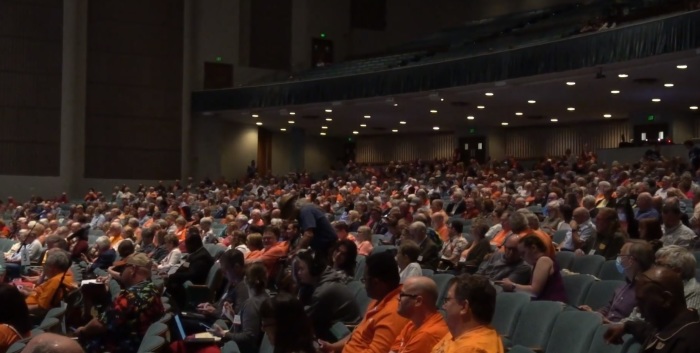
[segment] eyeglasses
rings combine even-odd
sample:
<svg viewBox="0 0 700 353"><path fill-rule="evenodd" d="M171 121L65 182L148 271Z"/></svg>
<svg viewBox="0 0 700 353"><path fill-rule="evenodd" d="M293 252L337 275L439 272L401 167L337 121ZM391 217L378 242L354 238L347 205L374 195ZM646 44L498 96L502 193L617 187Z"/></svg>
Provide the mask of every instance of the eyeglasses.
<svg viewBox="0 0 700 353"><path fill-rule="evenodd" d="M398 298L399 302L402 298L406 297L414 299L420 296L421 295L411 294L400 292L398 296Z"/></svg>

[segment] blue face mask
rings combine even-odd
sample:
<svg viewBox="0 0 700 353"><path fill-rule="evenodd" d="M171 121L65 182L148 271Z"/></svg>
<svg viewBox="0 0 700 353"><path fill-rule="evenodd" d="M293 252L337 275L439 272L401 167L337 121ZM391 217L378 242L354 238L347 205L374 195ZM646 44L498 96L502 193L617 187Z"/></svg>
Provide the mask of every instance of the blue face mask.
<svg viewBox="0 0 700 353"><path fill-rule="evenodd" d="M625 270L624 266L623 266L621 257L617 257L616 262L616 267L618 271L620 274L624 274Z"/></svg>

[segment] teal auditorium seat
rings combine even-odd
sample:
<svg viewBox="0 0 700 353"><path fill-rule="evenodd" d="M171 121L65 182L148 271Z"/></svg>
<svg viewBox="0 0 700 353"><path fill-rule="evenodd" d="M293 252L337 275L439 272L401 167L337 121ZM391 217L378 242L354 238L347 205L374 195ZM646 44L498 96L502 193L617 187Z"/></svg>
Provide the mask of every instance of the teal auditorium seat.
<svg viewBox="0 0 700 353"><path fill-rule="evenodd" d="M625 285L625 281L615 281L610 280L606 281L597 281L592 283L585 298L581 304L589 305L593 310L597 310L608 304L612 298L616 289Z"/></svg>
<svg viewBox="0 0 700 353"><path fill-rule="evenodd" d="M531 348L544 349L547 345L549 338L557 316L563 311L564 304L558 302L548 301L532 301L524 306L521 312L509 345L520 345Z"/></svg>
<svg viewBox="0 0 700 353"><path fill-rule="evenodd" d="M449 289L448 285L450 280L455 276L449 274L435 274L429 277L435 281L438 291L438 297L436 305L439 307L442 307L442 305Z"/></svg>
<svg viewBox="0 0 700 353"><path fill-rule="evenodd" d="M567 296L569 305L576 307L582 304L586 296L591 285L595 280L595 278L588 275L577 274L573 275L562 276L564 286Z"/></svg>
<svg viewBox="0 0 700 353"><path fill-rule="evenodd" d="M497 295L496 300L496 305L494 315L492 319L491 324L503 338L510 339L514 331L522 310L530 301L530 296L523 293L516 293L502 292Z"/></svg>
<svg viewBox="0 0 700 353"><path fill-rule="evenodd" d="M560 251L555 254L555 258L557 263L558 264L560 269L570 269L576 255L572 252L564 251Z"/></svg>
<svg viewBox="0 0 700 353"><path fill-rule="evenodd" d="M605 257L598 255L585 255L583 256L575 256L572 264L570 268L572 272L583 274L587 274L595 276L599 274L603 264L605 261Z"/></svg>
<svg viewBox="0 0 700 353"><path fill-rule="evenodd" d="M605 333L609 327L609 325L599 325L591 341L587 353L621 353L624 345L620 345L608 344L604 339Z"/></svg>
<svg viewBox="0 0 700 353"><path fill-rule="evenodd" d="M625 277L617 269L615 260L606 260L603 264L597 277L602 280L615 280L624 281Z"/></svg>
<svg viewBox="0 0 700 353"><path fill-rule="evenodd" d="M564 311L558 315L546 347L545 352L587 353L591 341L597 329L601 324L601 319L597 314L588 312L576 311Z"/></svg>
<svg viewBox="0 0 700 353"><path fill-rule="evenodd" d="M557 244L561 244L565 239L568 231L566 230L558 230L556 231L555 231L552 237L552 241Z"/></svg>

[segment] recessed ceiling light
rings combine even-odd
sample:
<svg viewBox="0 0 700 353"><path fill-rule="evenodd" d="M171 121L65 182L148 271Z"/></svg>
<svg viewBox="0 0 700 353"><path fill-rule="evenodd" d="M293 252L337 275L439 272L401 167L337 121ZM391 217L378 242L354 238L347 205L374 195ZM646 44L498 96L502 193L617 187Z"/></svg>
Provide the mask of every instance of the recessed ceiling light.
<svg viewBox="0 0 700 353"><path fill-rule="evenodd" d="M329 127L325 126L320 127L323 129L329 129L327 128Z"/></svg>
<svg viewBox="0 0 700 353"><path fill-rule="evenodd" d="M399 130L395 129L390 130L394 133L399 132L397 131Z"/></svg>
<svg viewBox="0 0 700 353"><path fill-rule="evenodd" d="M364 127L363 128L367 126L366 124L360 124L360 127Z"/></svg>
<svg viewBox="0 0 700 353"><path fill-rule="evenodd" d="M487 96L491 96L495 95L491 92L488 92L484 94Z"/></svg>
<svg viewBox="0 0 700 353"><path fill-rule="evenodd" d="M515 115L517 116L521 116L524 114L521 112L516 112Z"/></svg>
<svg viewBox="0 0 700 353"><path fill-rule="evenodd" d="M473 120L476 118L473 116L467 116L467 119L469 120Z"/></svg>
<svg viewBox="0 0 700 353"><path fill-rule="evenodd" d="M257 114L252 114L253 119L254 118L258 118L260 116Z"/></svg>
<svg viewBox="0 0 700 353"><path fill-rule="evenodd" d="M618 77L621 78L626 78L629 76L626 74L619 74Z"/></svg>
<svg viewBox="0 0 700 353"><path fill-rule="evenodd" d="M325 132L321 132L320 135L322 136L326 136L326 133Z"/></svg>
<svg viewBox="0 0 700 353"><path fill-rule="evenodd" d="M399 105L396 103L394 103L394 107L397 107Z"/></svg>
<svg viewBox="0 0 700 353"><path fill-rule="evenodd" d="M440 101L444 101L444 98L441 98Z"/></svg>
<svg viewBox="0 0 700 353"><path fill-rule="evenodd" d="M360 134L358 133L360 132L356 131L351 132L356 135L356 134Z"/></svg>
<svg viewBox="0 0 700 353"><path fill-rule="evenodd" d="M437 126L434 126L433 129L434 130L438 130L441 129Z"/></svg>
<svg viewBox="0 0 700 353"><path fill-rule="evenodd" d="M439 112L436 110L429 110L431 111L429 112L434 114Z"/></svg>
<svg viewBox="0 0 700 353"><path fill-rule="evenodd" d="M537 102L534 100L528 100L528 103L530 104L534 104Z"/></svg>
<svg viewBox="0 0 700 353"><path fill-rule="evenodd" d="M508 126L508 122L502 122L501 125L504 126Z"/></svg>
<svg viewBox="0 0 700 353"><path fill-rule="evenodd" d="M572 81L568 81L570 82L566 82L566 85L571 86L575 85L576 83Z"/></svg>
<svg viewBox="0 0 700 353"><path fill-rule="evenodd" d="M603 114L604 118L610 118L613 116L610 114L604 114L604 116Z"/></svg>
<svg viewBox="0 0 700 353"><path fill-rule="evenodd" d="M677 65L677 67L676 65L677 69L687 69L688 66L686 65Z"/></svg>
<svg viewBox="0 0 700 353"><path fill-rule="evenodd" d="M286 128L280 128L280 131L286 131Z"/></svg>
<svg viewBox="0 0 700 353"><path fill-rule="evenodd" d="M485 106L481 105L476 107L478 108L476 109L485 109Z"/></svg>
<svg viewBox="0 0 700 353"><path fill-rule="evenodd" d="M297 113L293 112L289 112L289 115L294 115Z"/></svg>
<svg viewBox="0 0 700 353"><path fill-rule="evenodd" d="M618 90L613 90L612 89L611 94L618 94L621 92Z"/></svg>
<svg viewBox="0 0 700 353"><path fill-rule="evenodd" d="M654 98L653 97L652 102L659 102L662 101L658 98Z"/></svg>
<svg viewBox="0 0 700 353"><path fill-rule="evenodd" d="M289 124L293 124L296 123L292 120L288 121Z"/></svg>
<svg viewBox="0 0 700 353"><path fill-rule="evenodd" d="M575 108L573 107L568 107L567 110L570 111L575 111Z"/></svg>
<svg viewBox="0 0 700 353"><path fill-rule="evenodd" d="M264 124L261 122L256 122L256 125L260 126Z"/></svg>
<svg viewBox="0 0 700 353"><path fill-rule="evenodd" d="M406 123L407 122L403 121L398 122L403 125L406 124Z"/></svg>
<svg viewBox="0 0 700 353"><path fill-rule="evenodd" d="M330 122L331 120L332 122L332 118L326 118L325 120Z"/></svg>
<svg viewBox="0 0 700 353"><path fill-rule="evenodd" d="M372 117L369 115L364 115L364 118L368 119Z"/></svg>
<svg viewBox="0 0 700 353"><path fill-rule="evenodd" d="M549 120L552 122L558 122L558 119L554 118Z"/></svg>
<svg viewBox="0 0 700 353"><path fill-rule="evenodd" d="M330 113L332 112L332 109L325 109L325 112Z"/></svg>
<svg viewBox="0 0 700 353"><path fill-rule="evenodd" d="M692 110L698 110L698 106L690 106L689 108Z"/></svg>
<svg viewBox="0 0 700 353"><path fill-rule="evenodd" d="M667 83L663 85L666 87L674 87L674 84L672 83Z"/></svg>

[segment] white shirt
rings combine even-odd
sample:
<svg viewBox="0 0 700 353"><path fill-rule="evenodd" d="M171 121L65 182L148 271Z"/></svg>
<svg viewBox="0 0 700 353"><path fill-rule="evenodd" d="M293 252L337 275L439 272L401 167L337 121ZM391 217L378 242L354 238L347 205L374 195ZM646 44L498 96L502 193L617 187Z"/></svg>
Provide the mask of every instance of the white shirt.
<svg viewBox="0 0 700 353"><path fill-rule="evenodd" d="M402 284L407 279L411 277L422 276L422 270L419 264L415 262L408 264L408 266L402 270L399 269L400 277L400 283Z"/></svg>
<svg viewBox="0 0 700 353"><path fill-rule="evenodd" d="M696 235L693 230L689 228L682 223L679 223L679 225L673 228L668 228L664 225L662 225L662 230L664 234L660 240L663 244L663 246L676 245L684 247L689 249L693 246Z"/></svg>
<svg viewBox="0 0 700 353"><path fill-rule="evenodd" d="M659 196L663 199L666 199L667 197L667 189L666 189L661 188L656 191L654 196Z"/></svg>
<svg viewBox="0 0 700 353"><path fill-rule="evenodd" d="M596 230L595 226L590 219L583 223L578 226L579 230L579 237L581 241L585 242L592 236L593 236ZM564 240L561 245L561 248L572 251L577 249L576 248L573 242L572 230L570 226L567 232Z"/></svg>
<svg viewBox="0 0 700 353"><path fill-rule="evenodd" d="M179 264L180 260L181 260L182 254L179 248L174 248L174 249L170 251L166 257L162 259L159 266L158 265L158 269L165 269L175 265Z"/></svg>

